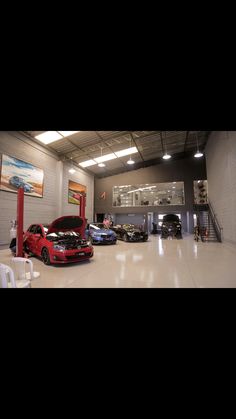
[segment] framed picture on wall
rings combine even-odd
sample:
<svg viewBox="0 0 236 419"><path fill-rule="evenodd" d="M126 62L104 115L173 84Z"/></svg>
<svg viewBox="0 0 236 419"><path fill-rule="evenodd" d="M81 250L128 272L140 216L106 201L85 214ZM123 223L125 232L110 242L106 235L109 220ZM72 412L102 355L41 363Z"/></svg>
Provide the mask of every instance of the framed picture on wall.
<svg viewBox="0 0 236 419"><path fill-rule="evenodd" d="M68 203L78 205L80 205L80 196L82 195L86 197L87 193L87 187L76 182L69 180L68 191Z"/></svg>
<svg viewBox="0 0 236 419"><path fill-rule="evenodd" d="M42 198L43 197L43 193L44 171L41 169L29 163L11 156L2 153L1 159L0 182L0 190L10 192L17 193L18 189L22 187L24 188L24 193L30 196Z"/></svg>

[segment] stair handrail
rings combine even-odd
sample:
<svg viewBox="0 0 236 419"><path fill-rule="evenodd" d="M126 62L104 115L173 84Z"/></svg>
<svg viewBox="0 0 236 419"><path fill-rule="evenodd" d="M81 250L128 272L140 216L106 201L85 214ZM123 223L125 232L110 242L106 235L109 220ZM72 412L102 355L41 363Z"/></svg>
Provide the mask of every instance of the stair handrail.
<svg viewBox="0 0 236 419"><path fill-rule="evenodd" d="M214 225L218 240L221 242L222 242L222 232L223 228L220 225L217 219L216 215L217 215L214 211L212 206L209 200L208 201L209 211L213 224Z"/></svg>

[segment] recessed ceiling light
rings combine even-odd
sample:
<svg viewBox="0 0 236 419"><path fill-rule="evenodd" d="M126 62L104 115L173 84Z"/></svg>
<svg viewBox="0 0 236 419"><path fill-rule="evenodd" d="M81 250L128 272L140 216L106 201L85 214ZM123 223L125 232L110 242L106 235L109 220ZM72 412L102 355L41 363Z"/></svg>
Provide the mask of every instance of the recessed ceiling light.
<svg viewBox="0 0 236 419"><path fill-rule="evenodd" d="M60 134L56 131L47 131L43 133L36 136L34 137L41 142L46 145L59 140L63 139L62 135Z"/></svg>
<svg viewBox="0 0 236 419"><path fill-rule="evenodd" d="M98 166L101 167L105 167L107 166L103 163L99 163Z"/></svg>
<svg viewBox="0 0 236 419"><path fill-rule="evenodd" d="M87 161L86 161L79 163L80 166L85 168L93 165L96 165L96 162L93 160L89 160Z"/></svg>
<svg viewBox="0 0 236 419"><path fill-rule="evenodd" d="M58 131L63 137L67 137L79 132L81 131Z"/></svg>

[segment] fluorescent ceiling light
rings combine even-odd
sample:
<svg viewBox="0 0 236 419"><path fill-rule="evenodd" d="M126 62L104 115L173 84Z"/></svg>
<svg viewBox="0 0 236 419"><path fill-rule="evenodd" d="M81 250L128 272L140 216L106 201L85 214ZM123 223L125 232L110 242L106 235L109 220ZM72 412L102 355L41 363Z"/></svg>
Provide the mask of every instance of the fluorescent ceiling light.
<svg viewBox="0 0 236 419"><path fill-rule="evenodd" d="M96 163L89 164L89 166L98 163L103 163L103 162L115 159L119 157L123 157L124 156L133 154L138 152L137 148L135 147L130 147L130 148L118 151L119 152L112 153L95 158L93 159L95 160L89 160L89 162L93 161L93 162L95 161ZM131 159L129 159L128 164L134 164L135 162ZM84 163L88 163L87 162L83 162L79 164L83 167L89 167L86 165L87 166L83 166ZM62 131L59 132L63 133ZM99 166L102 167L104 166Z"/></svg>
<svg viewBox="0 0 236 419"><path fill-rule="evenodd" d="M81 131L58 131L63 137L67 137L79 132Z"/></svg>
<svg viewBox="0 0 236 419"><path fill-rule="evenodd" d="M118 157L113 153L105 155L104 155L100 157L93 159L98 163L102 163L102 162L114 159L115 159Z"/></svg>
<svg viewBox="0 0 236 419"><path fill-rule="evenodd" d="M62 135L61 135L56 131L47 131L43 133L36 136L34 137L41 142L46 145L58 140L63 139Z"/></svg>
<svg viewBox="0 0 236 419"><path fill-rule="evenodd" d="M140 191L140 189L136 189L136 190L129 191L127 192L128 194L131 193L135 192Z"/></svg>
<svg viewBox="0 0 236 419"><path fill-rule="evenodd" d="M130 147L130 148L122 150L115 152L115 154L117 157L121 157L133 154L138 152L137 148L135 147Z"/></svg>
<svg viewBox="0 0 236 419"><path fill-rule="evenodd" d="M86 161L79 163L80 166L86 168L84 167L88 167L96 164L97 163L93 160L90 160Z"/></svg>

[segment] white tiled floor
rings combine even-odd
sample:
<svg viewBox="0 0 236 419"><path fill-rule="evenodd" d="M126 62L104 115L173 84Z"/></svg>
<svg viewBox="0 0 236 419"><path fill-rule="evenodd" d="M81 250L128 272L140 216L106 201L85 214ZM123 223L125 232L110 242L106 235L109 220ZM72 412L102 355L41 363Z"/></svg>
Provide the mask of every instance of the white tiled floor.
<svg viewBox="0 0 236 419"><path fill-rule="evenodd" d="M41 273L40 277L32 282L32 288L121 288L177 288L181 287L188 288L236 287L236 247L225 244L195 242L192 235L184 236L183 240L162 240L157 236L151 236L147 243L126 243L118 240L117 245L107 246L94 246L95 252L94 258L89 261L65 266L45 266L39 259L31 258L34 264L34 270ZM0 262L11 265L11 257L9 249L0 250Z"/></svg>

